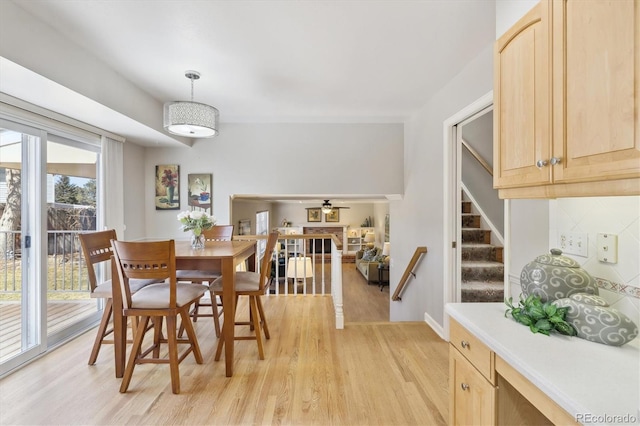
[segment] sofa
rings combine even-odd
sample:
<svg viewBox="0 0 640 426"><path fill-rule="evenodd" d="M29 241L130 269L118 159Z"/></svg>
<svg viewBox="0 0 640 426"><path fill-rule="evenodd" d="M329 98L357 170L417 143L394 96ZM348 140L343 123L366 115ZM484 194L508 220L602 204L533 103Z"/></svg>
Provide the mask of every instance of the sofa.
<svg viewBox="0 0 640 426"><path fill-rule="evenodd" d="M367 284L375 283L379 285L379 269L378 267L381 261L387 263L388 263L388 258L383 258L381 248L374 248L370 250L366 249L357 251L355 255L355 267L363 276L367 280ZM388 268L384 270L382 280L388 282L389 280L389 271Z"/></svg>

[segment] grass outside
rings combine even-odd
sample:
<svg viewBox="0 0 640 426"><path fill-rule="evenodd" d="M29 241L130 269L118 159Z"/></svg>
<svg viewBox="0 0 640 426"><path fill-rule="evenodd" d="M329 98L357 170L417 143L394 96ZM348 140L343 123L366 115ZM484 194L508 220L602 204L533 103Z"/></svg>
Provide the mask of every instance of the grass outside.
<svg viewBox="0 0 640 426"><path fill-rule="evenodd" d="M76 300L89 299L89 283L86 266L79 253L76 253L63 259L59 256L49 256L47 262L47 300ZM21 259L0 259L0 301L21 301L22 265Z"/></svg>

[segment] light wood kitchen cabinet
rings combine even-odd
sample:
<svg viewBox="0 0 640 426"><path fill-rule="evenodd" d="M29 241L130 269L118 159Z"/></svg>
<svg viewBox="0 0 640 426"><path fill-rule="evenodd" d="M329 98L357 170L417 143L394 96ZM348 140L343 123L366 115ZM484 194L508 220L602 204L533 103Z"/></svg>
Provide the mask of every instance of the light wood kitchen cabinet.
<svg viewBox="0 0 640 426"><path fill-rule="evenodd" d="M640 173L640 96L637 92L640 88L640 4L637 0L629 1L612 1L554 0L552 6L553 38L552 42L553 62L553 157L561 161L552 167L554 182L570 182L631 177L638 177Z"/></svg>
<svg viewBox="0 0 640 426"><path fill-rule="evenodd" d="M449 394L449 425L525 425L574 424L578 422L526 379L515 369L499 357L475 336L451 317L450 321Z"/></svg>
<svg viewBox="0 0 640 426"><path fill-rule="evenodd" d="M494 56L494 188L517 187L551 183L551 172L549 167L536 167L536 161L549 158L551 152L550 139L549 81L550 71L549 67L548 10L546 3L539 3L523 17L496 42Z"/></svg>
<svg viewBox="0 0 640 426"><path fill-rule="evenodd" d="M491 425L496 424L496 389L493 382L495 378L493 360L494 354L465 329L452 319L450 330L450 382L449 386L450 404L450 412L449 425L469 425L474 424Z"/></svg>
<svg viewBox="0 0 640 426"><path fill-rule="evenodd" d="M500 198L543 198L602 195L640 195L640 89L640 8L638 1L588 2L577 0L543 0L501 37L497 40L495 49L494 120L494 187L499 188Z"/></svg>
<svg viewBox="0 0 640 426"><path fill-rule="evenodd" d="M496 412L496 388L480 374L478 370L452 346L450 346L450 397L451 401L449 425L471 425L475 424L490 425L496 424L495 418Z"/></svg>

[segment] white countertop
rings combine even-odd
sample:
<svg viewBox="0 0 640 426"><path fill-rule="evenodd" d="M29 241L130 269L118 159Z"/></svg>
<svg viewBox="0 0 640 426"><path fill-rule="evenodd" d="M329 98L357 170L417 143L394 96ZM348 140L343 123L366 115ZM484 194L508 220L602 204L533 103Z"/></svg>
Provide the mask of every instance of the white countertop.
<svg viewBox="0 0 640 426"><path fill-rule="evenodd" d="M602 424L640 424L640 337L620 347L609 346L592 342L576 337L569 337L554 333L549 336L531 332L529 328L504 315L507 306L502 303L451 303L446 305L445 312L475 335L486 345L581 423ZM614 416L627 416L618 419Z"/></svg>

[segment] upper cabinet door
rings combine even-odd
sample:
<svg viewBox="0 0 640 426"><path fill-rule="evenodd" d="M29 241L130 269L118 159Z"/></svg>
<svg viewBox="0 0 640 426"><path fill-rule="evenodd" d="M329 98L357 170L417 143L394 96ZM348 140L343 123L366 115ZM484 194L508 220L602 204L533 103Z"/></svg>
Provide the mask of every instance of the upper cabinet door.
<svg viewBox="0 0 640 426"><path fill-rule="evenodd" d="M496 42L494 55L494 188L519 187L551 183L552 176L548 161L551 153L550 112L550 76L548 14L548 3L540 2L502 36Z"/></svg>
<svg viewBox="0 0 640 426"><path fill-rule="evenodd" d="M553 158L560 162L552 166L554 182L574 182L640 177L640 127L638 122L640 113L640 2L635 0L597 1L570 0L557 0L552 2L553 120Z"/></svg>

